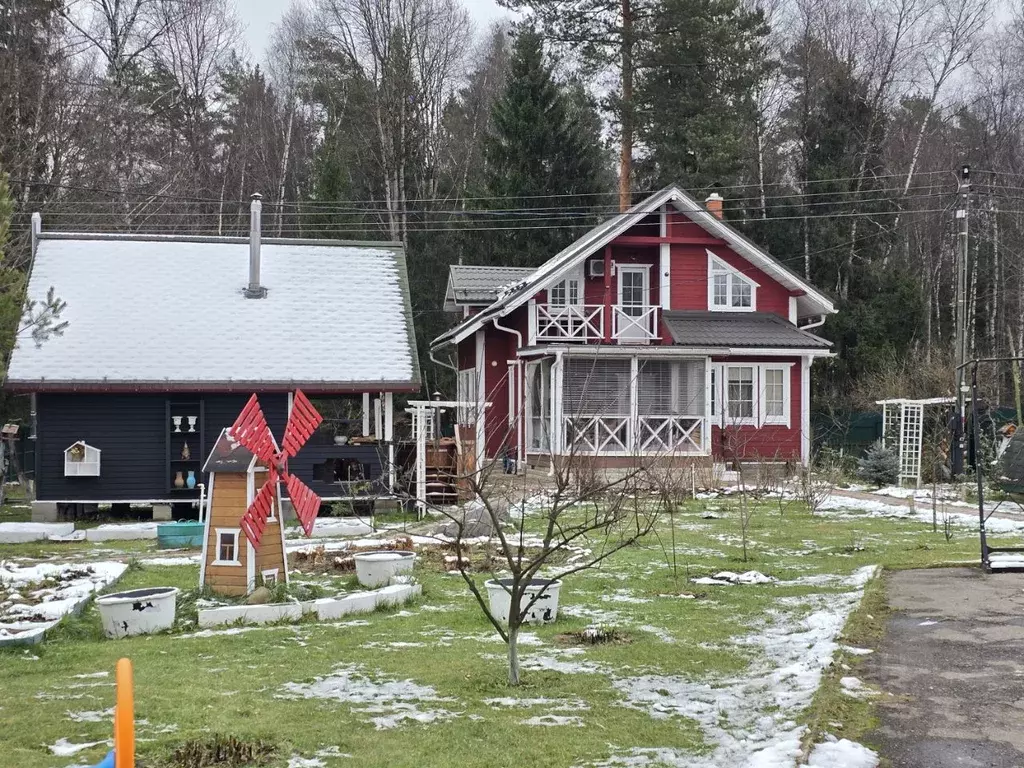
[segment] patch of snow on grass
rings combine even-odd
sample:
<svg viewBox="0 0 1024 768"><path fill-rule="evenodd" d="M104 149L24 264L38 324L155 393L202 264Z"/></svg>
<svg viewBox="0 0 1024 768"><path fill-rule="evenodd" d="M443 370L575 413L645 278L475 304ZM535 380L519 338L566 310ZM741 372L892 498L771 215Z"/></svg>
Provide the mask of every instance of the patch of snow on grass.
<svg viewBox="0 0 1024 768"><path fill-rule="evenodd" d="M845 676L840 679L840 685L842 693L853 698L860 699L869 698L878 694L877 692L866 686L859 678L851 676Z"/></svg>
<svg viewBox="0 0 1024 768"><path fill-rule="evenodd" d="M834 740L833 736L829 741L816 745L811 753L807 764L809 768L876 768L880 762L877 753L858 743L843 739Z"/></svg>
<svg viewBox="0 0 1024 768"><path fill-rule="evenodd" d="M663 642L669 644L673 644L677 642L676 638L665 629L650 625L641 625L638 629L653 635Z"/></svg>
<svg viewBox="0 0 1024 768"><path fill-rule="evenodd" d="M72 743L64 738L60 738L55 744L47 746L51 753L59 757L66 757L74 755L81 751L100 745L109 745L110 741L100 741L81 743Z"/></svg>
<svg viewBox="0 0 1024 768"><path fill-rule="evenodd" d="M772 577L755 570L751 570L741 574L729 571L724 571L717 573L710 577L690 578L691 583L703 585L717 585L721 586L759 584L774 583L776 579Z"/></svg>
<svg viewBox="0 0 1024 768"><path fill-rule="evenodd" d="M793 719L809 705L823 673L838 647L836 640L849 614L860 601L864 586L876 570L865 566L848 579L853 589L847 593L810 595L786 599L784 604L811 610L800 618L783 611L769 611L769 623L736 643L761 650L759 656L741 676L708 682L695 682L682 677L653 675L612 679L612 684L627 697L622 705L647 712L654 719L667 719L679 716L696 720L714 749L709 756L682 755L672 750L634 751L616 754L611 760L594 765L605 766L683 765L693 768L720 768L724 766L791 766L799 756L805 728Z"/></svg>
<svg viewBox="0 0 1024 768"><path fill-rule="evenodd" d="M520 721L520 725L531 726L564 726L585 727L582 718L575 716L563 716L547 714L533 717Z"/></svg>
<svg viewBox="0 0 1024 768"><path fill-rule="evenodd" d="M281 698L311 698L333 700L349 705L354 713L371 716L363 722L373 723L378 730L395 728L406 722L426 724L451 720L459 715L441 708L421 710L416 704L425 703L451 702L456 700L438 696L435 690L431 687L418 684L411 680L398 680L386 679L378 674L372 677L365 673L360 665L341 665L331 674L325 677L316 677L312 683L287 683L283 686L284 692L277 696Z"/></svg>

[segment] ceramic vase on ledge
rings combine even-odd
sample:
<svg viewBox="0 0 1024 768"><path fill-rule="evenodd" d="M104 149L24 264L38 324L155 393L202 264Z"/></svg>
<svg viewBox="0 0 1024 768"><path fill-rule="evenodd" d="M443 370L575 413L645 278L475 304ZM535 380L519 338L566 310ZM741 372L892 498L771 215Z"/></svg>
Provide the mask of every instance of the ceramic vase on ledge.
<svg viewBox="0 0 1024 768"><path fill-rule="evenodd" d="M185 483L188 489L194 489L197 483L194 471L187 471L187 477Z"/></svg>
<svg viewBox="0 0 1024 768"><path fill-rule="evenodd" d="M181 433L182 416L172 416L172 421L174 425L174 433Z"/></svg>
<svg viewBox="0 0 1024 768"><path fill-rule="evenodd" d="M173 483L175 489L180 489L185 487L185 481L182 472L178 471L176 474Z"/></svg>
<svg viewBox="0 0 1024 768"><path fill-rule="evenodd" d="M198 417L196 416L187 416L188 428L188 433L195 433L197 429L195 429Z"/></svg>

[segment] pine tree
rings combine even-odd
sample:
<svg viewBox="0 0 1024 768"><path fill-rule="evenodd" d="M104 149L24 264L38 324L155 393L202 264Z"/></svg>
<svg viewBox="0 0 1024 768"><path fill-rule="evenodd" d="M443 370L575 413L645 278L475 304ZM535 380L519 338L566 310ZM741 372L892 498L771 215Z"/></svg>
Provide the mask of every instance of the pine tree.
<svg viewBox="0 0 1024 768"><path fill-rule="evenodd" d="M595 221L588 211L599 200L594 194L609 191L609 174L600 136L600 122L593 103L580 84L559 84L545 60L541 37L531 30L519 34L514 46L505 86L492 110L492 129L485 140L485 190L496 222L505 229L483 239L490 253L487 262L511 265L536 266L550 257ZM540 219L542 211L532 214L529 209L546 209L555 205L568 211L565 215Z"/></svg>
<svg viewBox="0 0 1024 768"><path fill-rule="evenodd" d="M858 461L857 473L862 479L879 486L894 485L899 479L900 465L899 457L891 448L884 446L882 442L877 442L869 449L864 457Z"/></svg>
<svg viewBox="0 0 1024 768"><path fill-rule="evenodd" d="M769 69L763 41L768 32L761 10L748 11L739 0L664 0L653 15L652 44L640 60L637 90L637 136L647 153L637 162L637 184L643 188L654 188L675 182L691 190L733 185L743 165L756 114L750 94Z"/></svg>

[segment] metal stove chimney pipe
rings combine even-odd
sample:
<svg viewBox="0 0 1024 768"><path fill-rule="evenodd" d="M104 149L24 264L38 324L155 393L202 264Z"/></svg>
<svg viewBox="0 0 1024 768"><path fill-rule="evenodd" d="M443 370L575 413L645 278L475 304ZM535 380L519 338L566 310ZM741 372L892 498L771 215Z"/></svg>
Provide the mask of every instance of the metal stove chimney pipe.
<svg viewBox="0 0 1024 768"><path fill-rule="evenodd" d="M249 263L249 281L244 293L247 298L262 298L266 296L268 290L260 285L261 245L261 205L262 194L255 193L251 196L249 244L250 248Z"/></svg>

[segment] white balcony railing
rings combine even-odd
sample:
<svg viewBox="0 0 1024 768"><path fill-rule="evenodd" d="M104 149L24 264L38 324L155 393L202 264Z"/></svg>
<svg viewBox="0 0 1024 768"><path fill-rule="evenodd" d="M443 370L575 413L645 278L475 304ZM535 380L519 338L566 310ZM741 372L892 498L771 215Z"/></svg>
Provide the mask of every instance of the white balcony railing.
<svg viewBox="0 0 1024 768"><path fill-rule="evenodd" d="M604 305L563 305L535 304L533 308L537 341L567 341L598 342L604 340Z"/></svg>
<svg viewBox="0 0 1024 768"><path fill-rule="evenodd" d="M623 343L645 343L658 338L658 306L628 306L616 305L612 307L613 333L613 338Z"/></svg>
<svg viewBox="0 0 1024 768"><path fill-rule="evenodd" d="M674 415L646 415L634 419L623 416L566 416L563 420L563 447L566 452L575 451L587 454L610 455L653 454L657 455L676 454L703 454L705 421L703 417Z"/></svg>

